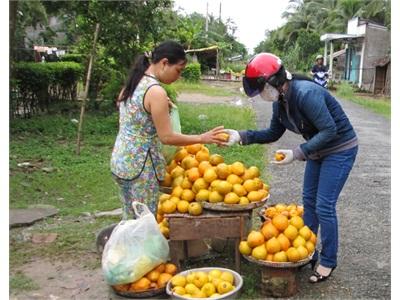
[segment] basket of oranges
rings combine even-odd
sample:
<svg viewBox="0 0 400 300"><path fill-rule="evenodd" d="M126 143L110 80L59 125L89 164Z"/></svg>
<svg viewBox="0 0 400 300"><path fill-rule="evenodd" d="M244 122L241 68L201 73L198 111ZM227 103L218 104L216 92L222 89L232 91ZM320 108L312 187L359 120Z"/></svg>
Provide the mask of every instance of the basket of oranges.
<svg viewBox="0 0 400 300"><path fill-rule="evenodd" d="M215 267L211 268L206 266L205 268L200 268L188 270L175 275L167 284L166 292L174 299L212 298L213 299L235 299L237 296L243 284L243 278L236 272L230 269Z"/></svg>
<svg viewBox="0 0 400 300"><path fill-rule="evenodd" d="M132 298L147 298L156 296L165 293L167 284L172 277L177 273L177 268L174 264L170 263L163 264L158 266L146 274L141 278L135 282L131 283L117 285L111 286L115 293L123 297Z"/></svg>
<svg viewBox="0 0 400 300"><path fill-rule="evenodd" d="M310 261L314 253L317 241L317 236L309 227L305 225L302 216L302 207L294 205L277 204L273 207L266 208L262 214L265 220L259 230L254 230L249 233L246 240L240 242L239 246L239 250L246 259L254 263L265 266L281 268L298 267L307 263Z"/></svg>

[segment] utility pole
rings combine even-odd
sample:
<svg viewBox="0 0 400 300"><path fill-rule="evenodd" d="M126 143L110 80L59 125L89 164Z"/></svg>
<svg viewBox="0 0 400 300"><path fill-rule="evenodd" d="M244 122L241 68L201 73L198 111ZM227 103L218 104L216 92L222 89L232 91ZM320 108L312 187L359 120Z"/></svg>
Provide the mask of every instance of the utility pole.
<svg viewBox="0 0 400 300"><path fill-rule="evenodd" d="M219 11L219 21L221 24L221 13L222 3L220 0Z"/></svg>
<svg viewBox="0 0 400 300"><path fill-rule="evenodd" d="M207 39L208 37L208 1L206 4L206 19L205 30L206 34L205 35Z"/></svg>

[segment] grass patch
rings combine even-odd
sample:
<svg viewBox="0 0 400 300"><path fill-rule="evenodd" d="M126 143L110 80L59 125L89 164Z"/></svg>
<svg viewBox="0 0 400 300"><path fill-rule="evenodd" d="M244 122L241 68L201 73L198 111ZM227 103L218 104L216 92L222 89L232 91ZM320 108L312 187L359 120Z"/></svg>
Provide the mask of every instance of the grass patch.
<svg viewBox="0 0 400 300"><path fill-rule="evenodd" d="M210 96L236 96L241 95L239 90L239 86L237 87L233 84L231 88L227 88L226 84L223 88L222 88L209 82L201 81L197 83L193 83L182 80L179 80L171 85L179 92L194 93L198 93Z"/></svg>
<svg viewBox="0 0 400 300"><path fill-rule="evenodd" d="M347 83L342 83L338 86L336 94L340 99L344 99L360 105L368 109L389 119L390 119L391 115L391 99L387 97L375 97L363 96L355 94L351 85Z"/></svg>
<svg viewBox="0 0 400 300"><path fill-rule="evenodd" d="M33 280L20 272L17 272L17 273L11 276L10 277L9 282L9 286L10 290L27 291L37 290L40 288L38 284Z"/></svg>

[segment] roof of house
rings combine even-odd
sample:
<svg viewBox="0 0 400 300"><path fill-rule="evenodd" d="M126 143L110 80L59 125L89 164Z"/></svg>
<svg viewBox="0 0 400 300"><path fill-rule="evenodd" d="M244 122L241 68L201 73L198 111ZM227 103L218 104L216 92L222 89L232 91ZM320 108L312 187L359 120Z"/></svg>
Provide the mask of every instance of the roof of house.
<svg viewBox="0 0 400 300"><path fill-rule="evenodd" d="M323 34L320 38L321 41L325 41L340 40L347 40L364 37L364 34L348 34L330 33L325 33L327 34Z"/></svg>

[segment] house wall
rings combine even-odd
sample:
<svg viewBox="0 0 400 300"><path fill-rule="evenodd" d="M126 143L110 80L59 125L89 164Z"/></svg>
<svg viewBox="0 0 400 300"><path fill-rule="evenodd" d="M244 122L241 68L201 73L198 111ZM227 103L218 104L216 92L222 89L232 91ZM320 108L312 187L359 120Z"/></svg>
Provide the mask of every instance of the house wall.
<svg viewBox="0 0 400 300"><path fill-rule="evenodd" d="M373 93L374 87L375 66L374 64L377 60L386 56L390 53L390 31L381 27L370 25L368 25L366 29L365 40L365 49L363 63L362 88Z"/></svg>

